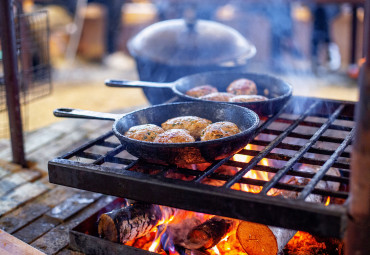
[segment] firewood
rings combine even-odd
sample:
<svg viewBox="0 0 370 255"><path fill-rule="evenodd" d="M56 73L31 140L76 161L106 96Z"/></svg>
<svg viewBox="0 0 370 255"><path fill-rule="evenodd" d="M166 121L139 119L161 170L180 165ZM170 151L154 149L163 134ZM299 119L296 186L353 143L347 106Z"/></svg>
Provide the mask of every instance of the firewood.
<svg viewBox="0 0 370 255"><path fill-rule="evenodd" d="M281 251L291 238L295 235L296 231L294 230L289 230L281 228L273 227L261 224L243 221L238 225L237 232L237 237L240 243L248 255L276 255L280 251Z"/></svg>
<svg viewBox="0 0 370 255"><path fill-rule="evenodd" d="M208 249L214 246L219 243L234 226L235 226L236 220L224 218L219 216L215 216L194 228L189 232L188 237L189 242L186 248L195 249L199 249L201 248Z"/></svg>
<svg viewBox="0 0 370 255"><path fill-rule="evenodd" d="M101 215L98 221L98 230L99 236L114 242L119 242L123 243L145 235L158 225L159 225L162 220L168 220L174 213L174 208L166 207L156 205L141 203L136 203L119 209L117 209Z"/></svg>

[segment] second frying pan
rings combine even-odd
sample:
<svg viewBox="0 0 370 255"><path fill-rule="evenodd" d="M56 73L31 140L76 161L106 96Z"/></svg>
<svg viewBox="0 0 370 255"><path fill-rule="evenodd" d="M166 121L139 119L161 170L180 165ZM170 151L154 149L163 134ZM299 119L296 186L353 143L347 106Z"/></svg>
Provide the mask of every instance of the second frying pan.
<svg viewBox="0 0 370 255"><path fill-rule="evenodd" d="M233 81L237 79L244 78L254 81L257 85L258 95L262 95L267 97L268 101L247 102L243 103L237 102L228 103L231 104L246 107L256 112L257 114L267 116L277 113L292 95L292 86L280 79L269 75L234 71L215 71L213 72L208 72L200 73L183 77L171 83L161 83L141 81L113 80L106 80L105 85L112 87L139 87L143 88L147 87L154 88L166 88L170 90L182 100L185 101L197 101L210 102L205 100L188 96L186 92L194 87L208 84L214 86L221 92L225 92L228 85Z"/></svg>

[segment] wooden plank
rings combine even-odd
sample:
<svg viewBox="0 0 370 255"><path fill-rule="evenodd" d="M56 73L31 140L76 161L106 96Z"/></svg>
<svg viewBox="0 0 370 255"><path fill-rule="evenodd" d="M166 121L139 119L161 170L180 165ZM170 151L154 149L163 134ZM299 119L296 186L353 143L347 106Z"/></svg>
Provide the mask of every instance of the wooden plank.
<svg viewBox="0 0 370 255"><path fill-rule="evenodd" d="M38 171L33 170L29 169L23 169L0 180L0 196L2 196L9 192L17 187L30 181L33 181L41 177L41 173Z"/></svg>
<svg viewBox="0 0 370 255"><path fill-rule="evenodd" d="M55 206L71 196L79 192L79 190L62 186L58 186L50 191L43 194L30 203L28 203L25 205L8 214L0 219L0 228L8 232L9 233L13 233L22 227L38 218Z"/></svg>
<svg viewBox="0 0 370 255"><path fill-rule="evenodd" d="M7 170L0 166L0 180L4 177L10 174L10 171Z"/></svg>
<svg viewBox="0 0 370 255"><path fill-rule="evenodd" d="M0 230L0 254L4 254L5 255L9 254L14 255L25 255L23 254L32 255L40 255L44 254L44 253L23 242L20 240L9 234L4 231Z"/></svg>
<svg viewBox="0 0 370 255"><path fill-rule="evenodd" d="M98 211L105 206L112 202L116 198L109 196L102 196L99 200L82 211L79 212L76 216L69 219L69 220L53 229L35 241L31 243L32 246L48 254L54 254L60 251L68 245L69 241L69 230L73 228L87 218Z"/></svg>
<svg viewBox="0 0 370 255"><path fill-rule="evenodd" d="M25 227L18 231L13 234L16 238L18 238L24 242L26 243L30 243L38 238L47 232L55 227L60 224L60 221L56 219L51 218L47 216L42 216Z"/></svg>
<svg viewBox="0 0 370 255"><path fill-rule="evenodd" d="M74 195L55 207L50 211L46 214L48 216L54 219L56 219L60 221L64 221L82 209L86 207L94 202L102 196L102 194L95 193L87 191L82 191L82 192Z"/></svg>
<svg viewBox="0 0 370 255"><path fill-rule="evenodd" d="M1 216L15 209L21 205L22 204L34 198L47 191L48 189L45 185L39 182L34 182L36 183L27 183L19 187L1 198L0 199L0 216Z"/></svg>

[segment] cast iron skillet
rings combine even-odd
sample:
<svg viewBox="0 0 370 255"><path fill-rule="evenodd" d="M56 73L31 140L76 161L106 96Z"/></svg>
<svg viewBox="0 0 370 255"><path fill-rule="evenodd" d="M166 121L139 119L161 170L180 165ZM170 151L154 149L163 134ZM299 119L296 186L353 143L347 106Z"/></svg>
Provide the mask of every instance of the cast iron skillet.
<svg viewBox="0 0 370 255"><path fill-rule="evenodd" d="M282 80L268 75L233 71L212 71L185 76L173 82L167 83L161 83L141 81L113 80L106 80L105 85L112 87L139 87L144 88L148 87L153 88L166 88L173 91L181 100L188 101L199 101L210 102L208 101L192 97L186 95L187 91L197 86L209 84L217 88L221 92L225 92L228 85L233 81L240 78L246 78L254 81L257 85L258 95L262 95L268 97L267 101L250 102L244 103L233 102L228 104L238 105L246 107L254 111L259 115L268 116L277 113L286 102L288 101L292 94L292 88L289 84Z"/></svg>
<svg viewBox="0 0 370 255"><path fill-rule="evenodd" d="M54 110L54 115L58 117L86 118L92 119L115 120L113 127L113 131L116 136L131 154L139 158L163 163L180 164L200 163L209 162L227 157L237 152L247 145L251 137L254 133L259 123L259 119L256 113L246 108L233 105L214 102L184 102L182 103L164 104L154 106L122 115L122 114L101 113L89 111L65 108L61 108ZM190 143L177 143L167 144L141 141L129 138L123 135L130 127L149 123L159 125L169 119L175 117L189 115L196 116L209 119L213 122L222 121L230 121L236 124L242 132L235 135L219 139L208 141L198 141Z"/></svg>

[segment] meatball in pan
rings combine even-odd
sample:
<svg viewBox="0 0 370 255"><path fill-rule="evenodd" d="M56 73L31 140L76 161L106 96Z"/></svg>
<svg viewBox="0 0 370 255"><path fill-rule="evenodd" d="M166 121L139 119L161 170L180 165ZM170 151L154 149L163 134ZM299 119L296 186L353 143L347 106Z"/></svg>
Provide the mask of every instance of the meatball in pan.
<svg viewBox="0 0 370 255"><path fill-rule="evenodd" d="M190 135L194 137L196 139L200 138L200 134L203 129L207 126L212 123L210 120L194 116L180 116L182 117L178 117L172 118L161 124L161 125L164 130L177 129L184 129L188 131L189 131Z"/></svg>
<svg viewBox="0 0 370 255"><path fill-rule="evenodd" d="M186 92L187 95L193 97L199 98L199 97L207 95L213 93L218 92L217 88L214 87L210 85L201 85L203 86L198 86L191 89Z"/></svg>
<svg viewBox="0 0 370 255"><path fill-rule="evenodd" d="M238 95L233 97L232 97L229 102L249 102L264 101L268 100L268 98L264 96L256 95Z"/></svg>
<svg viewBox="0 0 370 255"><path fill-rule="evenodd" d="M145 141L153 142L157 135L163 133L164 131L162 128L156 125L152 124L142 124L144 125L139 125L131 127L125 134L125 136L134 139L138 140Z"/></svg>
<svg viewBox="0 0 370 255"><path fill-rule="evenodd" d="M207 100L210 101L214 101L229 102L229 101L234 95L229 93L221 92L215 92L217 93L213 93L203 96L199 97L199 99Z"/></svg>
<svg viewBox="0 0 370 255"><path fill-rule="evenodd" d="M240 79L234 80L234 81L230 83L226 90L229 93L236 95L256 95L257 93L257 88L255 82L252 81L248 79L242 78Z"/></svg>
<svg viewBox="0 0 370 255"><path fill-rule="evenodd" d="M241 132L236 124L227 121L223 121L221 122L217 122L210 125L205 128L201 133L201 141L205 141L217 139L234 135L240 132Z"/></svg>
<svg viewBox="0 0 370 255"><path fill-rule="evenodd" d="M190 134L187 130L181 129L170 129L160 134L155 138L154 142L161 143L179 143L194 142L195 140Z"/></svg>

